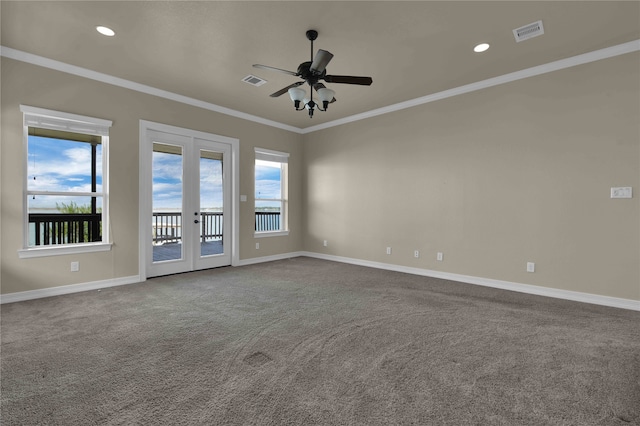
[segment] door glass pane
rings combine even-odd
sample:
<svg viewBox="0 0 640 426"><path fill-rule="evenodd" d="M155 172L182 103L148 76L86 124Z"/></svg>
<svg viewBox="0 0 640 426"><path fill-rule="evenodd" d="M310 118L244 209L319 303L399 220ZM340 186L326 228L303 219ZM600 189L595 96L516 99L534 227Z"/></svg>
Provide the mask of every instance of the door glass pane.
<svg viewBox="0 0 640 426"><path fill-rule="evenodd" d="M152 171L153 194L152 199L152 236L153 258L155 262L183 259L182 228L183 172L183 156L182 147L153 142Z"/></svg>
<svg viewBox="0 0 640 426"><path fill-rule="evenodd" d="M223 244L223 180L222 176L223 158L222 153L204 150L200 150L200 230L199 234L200 248L200 256L210 256L224 253Z"/></svg>

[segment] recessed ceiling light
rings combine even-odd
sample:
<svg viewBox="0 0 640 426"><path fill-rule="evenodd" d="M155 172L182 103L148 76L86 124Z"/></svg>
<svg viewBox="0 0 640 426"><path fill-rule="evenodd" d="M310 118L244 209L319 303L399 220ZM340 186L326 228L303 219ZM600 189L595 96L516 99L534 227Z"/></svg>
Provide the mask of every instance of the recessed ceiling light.
<svg viewBox="0 0 640 426"><path fill-rule="evenodd" d="M115 34L115 32L111 29L107 27L103 26L97 26L96 29L98 32L106 36L114 36Z"/></svg>
<svg viewBox="0 0 640 426"><path fill-rule="evenodd" d="M479 52L483 52L489 49L490 45L487 43L481 43L474 47L474 52L481 53Z"/></svg>

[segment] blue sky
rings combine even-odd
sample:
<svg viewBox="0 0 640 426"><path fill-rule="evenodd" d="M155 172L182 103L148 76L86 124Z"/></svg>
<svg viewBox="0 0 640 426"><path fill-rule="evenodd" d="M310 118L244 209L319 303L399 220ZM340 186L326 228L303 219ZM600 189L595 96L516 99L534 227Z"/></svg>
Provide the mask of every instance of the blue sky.
<svg viewBox="0 0 640 426"><path fill-rule="evenodd" d="M170 210L179 211L182 207L182 155L157 152L153 152L153 210ZM201 210L221 208L223 203L222 182L222 163L218 160L200 158L200 170Z"/></svg>
<svg viewBox="0 0 640 426"><path fill-rule="evenodd" d="M91 192L91 147L89 143L76 142L33 136L29 137L28 190L49 191L74 191ZM102 181L102 146L97 145L97 183L99 192Z"/></svg>
<svg viewBox="0 0 640 426"><path fill-rule="evenodd" d="M72 191L91 192L91 144L33 136L29 136L28 153L28 189L32 191ZM180 210L182 205L182 156L158 152L153 153L153 201L154 209L166 209ZM200 158L201 176L200 182L201 194L201 210L222 208L222 163L217 160ZM281 169L279 163L257 161L255 172L256 176L255 196L262 198L279 198L281 193L280 178ZM90 197L47 196L39 195L34 198L29 196L29 209L55 208L55 203L75 201L78 205L86 205L90 203ZM102 174L102 146L97 146L97 190L101 192Z"/></svg>
<svg viewBox="0 0 640 426"><path fill-rule="evenodd" d="M153 152L153 210L180 210L182 203L182 156L168 153ZM200 163L201 177L200 181L201 201L201 210L222 208L222 165L221 161L201 158ZM256 186L255 191L256 197L271 198L280 198L281 194L280 176L281 168L279 163L257 161L255 172L256 176ZM260 203L264 206L276 206L280 203Z"/></svg>
<svg viewBox="0 0 640 426"><path fill-rule="evenodd" d="M272 162L257 160L255 170L256 183L255 188L255 198L281 198L281 187L280 183L281 179L281 164Z"/></svg>
<svg viewBox="0 0 640 426"><path fill-rule="evenodd" d="M91 192L91 147L90 143L76 142L33 136L29 136L28 145L28 163L27 167L28 179L28 190L35 191L68 191ZM30 196L29 201L29 208L55 208L55 203L75 201L79 205L90 204L90 197L46 196ZM102 176L102 146L97 145L97 190L101 192Z"/></svg>

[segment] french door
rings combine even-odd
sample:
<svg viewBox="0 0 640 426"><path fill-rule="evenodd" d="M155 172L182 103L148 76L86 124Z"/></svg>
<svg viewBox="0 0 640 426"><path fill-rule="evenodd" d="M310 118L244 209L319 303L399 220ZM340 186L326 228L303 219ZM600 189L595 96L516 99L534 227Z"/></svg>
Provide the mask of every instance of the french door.
<svg viewBox="0 0 640 426"><path fill-rule="evenodd" d="M230 265L232 261L232 179L231 144L214 140L216 135L209 137L197 137L192 134L146 129L144 133L144 147L140 154L145 156L145 197L144 210L141 214L142 229L141 236L144 240L145 276L150 277Z"/></svg>

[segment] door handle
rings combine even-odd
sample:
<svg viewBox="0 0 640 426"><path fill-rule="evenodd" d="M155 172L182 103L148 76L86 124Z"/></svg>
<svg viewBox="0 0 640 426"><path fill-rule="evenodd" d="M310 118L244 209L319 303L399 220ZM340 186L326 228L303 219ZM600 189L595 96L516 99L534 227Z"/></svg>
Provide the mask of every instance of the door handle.
<svg viewBox="0 0 640 426"><path fill-rule="evenodd" d="M194 222L196 224L200 223L199 222L199 220L195 219Z"/></svg>

